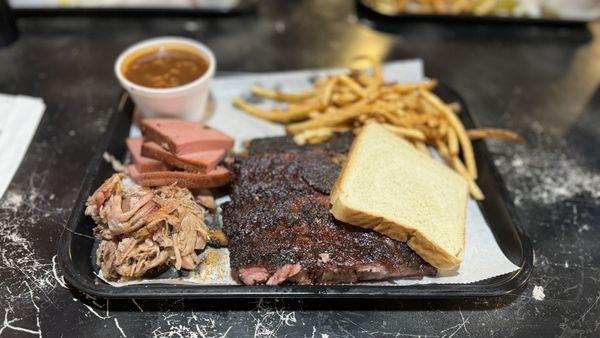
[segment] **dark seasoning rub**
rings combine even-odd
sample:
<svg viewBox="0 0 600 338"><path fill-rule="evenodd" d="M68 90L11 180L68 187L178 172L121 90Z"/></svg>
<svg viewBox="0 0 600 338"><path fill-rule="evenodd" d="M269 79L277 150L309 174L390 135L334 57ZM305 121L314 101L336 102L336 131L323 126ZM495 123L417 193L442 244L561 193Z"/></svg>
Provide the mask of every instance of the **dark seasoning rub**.
<svg viewBox="0 0 600 338"><path fill-rule="evenodd" d="M336 221L329 212L329 194L353 137L346 134L337 137L319 147L286 147L290 142L290 138L277 138L258 140L251 143L249 149L250 157L237 159L231 166L232 176L231 195L232 201L223 206L223 223L230 240L230 258L234 278L245 284L279 284L287 281L301 284L354 282L358 280L377 280L402 277L434 276L437 270L425 262L404 243L392 240L376 232L368 231Z"/></svg>

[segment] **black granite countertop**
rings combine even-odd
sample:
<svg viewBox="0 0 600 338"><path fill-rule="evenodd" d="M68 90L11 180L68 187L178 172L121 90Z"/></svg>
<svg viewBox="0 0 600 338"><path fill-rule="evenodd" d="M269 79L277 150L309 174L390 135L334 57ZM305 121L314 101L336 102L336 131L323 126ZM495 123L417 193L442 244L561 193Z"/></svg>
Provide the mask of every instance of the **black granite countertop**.
<svg viewBox="0 0 600 338"><path fill-rule="evenodd" d="M586 27L554 27L405 22L397 26L387 22L373 27L356 17L353 1L314 1L262 1L255 13L229 17L171 17L105 16L23 17L18 20L22 35L14 45L0 50L0 92L41 96L48 107L25 159L0 204L0 335L87 336L194 336L198 337L285 336L297 337L444 336L599 336L600 322L600 22ZM527 139L524 143L488 142L535 249L535 269L527 287L501 298L461 300L302 300L243 300L111 301L90 298L65 285L56 263L56 247L89 162L105 132L108 119L115 110L120 90L111 68L118 53L134 42L160 35L182 35L202 40L215 51L221 71L272 71L345 65L355 54L367 54L380 59L423 58L427 74L451 85L463 96L479 125L505 127L518 131Z"/></svg>

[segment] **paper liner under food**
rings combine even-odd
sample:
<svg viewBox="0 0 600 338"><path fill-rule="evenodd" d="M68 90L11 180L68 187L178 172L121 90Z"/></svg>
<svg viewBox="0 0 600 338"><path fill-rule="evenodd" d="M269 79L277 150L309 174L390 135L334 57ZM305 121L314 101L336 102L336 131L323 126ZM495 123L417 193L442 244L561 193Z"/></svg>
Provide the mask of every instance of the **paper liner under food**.
<svg viewBox="0 0 600 338"><path fill-rule="evenodd" d="M242 146L242 142L253 138L285 135L283 126L262 120L243 112L232 106L231 99L235 96L248 97L251 85L257 83L270 88L281 88L285 90L299 90L307 88L314 77L319 74L333 72L310 70L289 72L232 76L215 80L212 87L217 103L215 115L208 121L208 125L216 128L235 138L238 149ZM520 269L506 257L499 246L477 203L471 199L467 205L466 234L464 260L456 270L445 272L436 277L425 277L421 279L402 279L374 282L361 282L356 284L383 285L448 284L468 284L513 272ZM218 259L207 259L205 264L200 264L198 271L185 278L169 279L147 279L138 281L118 282L106 282L116 287L138 284L216 285L230 285L236 283L231 277L227 248L217 249L209 248L202 254L201 258L218 251ZM390 81L416 82L424 79L423 65L421 59L388 63L383 68L384 77ZM219 199L219 205L227 199ZM133 130L133 135L139 131Z"/></svg>
<svg viewBox="0 0 600 338"><path fill-rule="evenodd" d="M149 284L165 284L188 285L233 285L237 283L231 277L231 272L229 262L229 251L225 248L213 248L207 247L199 256L201 262L195 271L191 271L187 277L163 279L159 278L153 279L147 279L118 282L106 280L101 271L97 276L112 286L121 287L130 285Z"/></svg>
<svg viewBox="0 0 600 338"><path fill-rule="evenodd" d="M401 285L430 284L434 283L441 284L467 284L516 271L518 267L508 260L499 247L476 202L470 199L467 209L465 254L463 263L455 270L445 272L436 277L424 277L420 279L399 279L375 282L361 282L356 284ZM174 279L147 279L135 281L119 282L106 281L102 275L98 276L108 283L117 287L140 284L164 284L187 285L229 285L238 284L230 277L229 252L227 248L209 248L200 255L201 262L197 270L187 277Z"/></svg>

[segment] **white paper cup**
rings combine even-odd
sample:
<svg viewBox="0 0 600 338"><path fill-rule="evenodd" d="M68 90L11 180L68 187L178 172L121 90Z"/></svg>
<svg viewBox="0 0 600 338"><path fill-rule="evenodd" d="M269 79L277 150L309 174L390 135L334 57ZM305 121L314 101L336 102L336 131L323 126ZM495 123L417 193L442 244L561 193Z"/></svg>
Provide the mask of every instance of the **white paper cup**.
<svg viewBox="0 0 600 338"><path fill-rule="evenodd" d="M196 121L203 119L207 113L206 109L210 88L210 84L216 69L216 60L211 50L203 44L191 39L176 37L161 37L142 41L133 45L120 54L114 66L115 74L123 88L128 91L143 117L168 117L179 118ZM127 63L134 59L136 54L151 50L157 47L180 47L191 49L200 53L208 63L208 69L202 76L195 80L182 86L167 88L154 88L142 86L129 81L123 74L123 70Z"/></svg>

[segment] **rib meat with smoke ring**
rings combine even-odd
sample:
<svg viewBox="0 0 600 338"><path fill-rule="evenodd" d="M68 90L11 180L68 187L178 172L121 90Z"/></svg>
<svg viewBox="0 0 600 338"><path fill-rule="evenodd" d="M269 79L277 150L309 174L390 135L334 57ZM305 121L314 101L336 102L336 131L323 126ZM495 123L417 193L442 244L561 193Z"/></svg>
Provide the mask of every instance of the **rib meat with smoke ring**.
<svg viewBox="0 0 600 338"><path fill-rule="evenodd" d="M260 284L275 285L287 282L302 284L355 282L361 280L377 280L401 277L433 276L437 273L436 269L424 261L404 243L393 240L381 234L339 222L333 218L329 211L329 194L343 162L344 154L327 149L297 150L290 152L269 152L268 140L252 143L260 146L261 150L249 148L251 156L237 159L230 167L233 175L231 190L231 201L223 206L223 224L230 241L229 250L233 277L246 285ZM282 143L282 138L274 138L273 142Z"/></svg>

